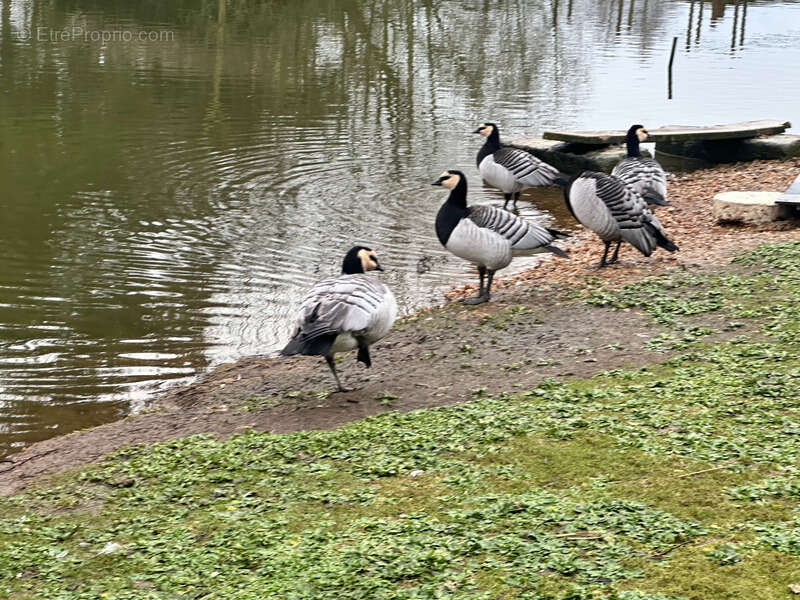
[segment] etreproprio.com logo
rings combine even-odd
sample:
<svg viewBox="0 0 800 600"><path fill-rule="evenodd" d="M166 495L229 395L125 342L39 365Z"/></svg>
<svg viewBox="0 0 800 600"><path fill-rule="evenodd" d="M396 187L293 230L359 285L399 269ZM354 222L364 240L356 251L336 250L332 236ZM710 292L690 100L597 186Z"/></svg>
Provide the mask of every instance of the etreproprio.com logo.
<svg viewBox="0 0 800 600"><path fill-rule="evenodd" d="M121 42L171 42L175 40L175 32L170 30L161 30L89 29L77 26L67 28L57 29L46 27L38 27L32 30L19 32L16 38L27 41L48 42L98 42L102 43Z"/></svg>

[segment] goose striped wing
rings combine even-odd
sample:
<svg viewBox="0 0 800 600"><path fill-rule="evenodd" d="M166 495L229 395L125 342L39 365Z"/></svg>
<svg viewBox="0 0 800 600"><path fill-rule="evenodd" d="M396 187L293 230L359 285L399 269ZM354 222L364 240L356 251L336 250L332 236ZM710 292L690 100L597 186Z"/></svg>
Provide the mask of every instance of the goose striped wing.
<svg viewBox="0 0 800 600"><path fill-rule="evenodd" d="M360 333L368 329L380 315L382 303L391 293L385 285L369 276L361 274L327 278L314 285L302 302L297 327L309 336L348 332Z"/></svg>
<svg viewBox="0 0 800 600"><path fill-rule="evenodd" d="M492 157L495 163L511 172L516 180L526 185L535 187L552 185L559 173L557 169L526 151L509 147L505 147L493 153Z"/></svg>
<svg viewBox="0 0 800 600"><path fill-rule="evenodd" d="M651 231L644 225L653 218L642 197L617 178L603 173L584 172L572 183L569 193L569 206L577 220L607 241L624 240L632 244L644 254L649 256L657 244Z"/></svg>
<svg viewBox="0 0 800 600"><path fill-rule="evenodd" d="M490 206L480 205L469 206L468 218L478 226L494 231L510 242L512 249L517 250L533 249L550 245L555 239L554 233L539 225L525 220L507 211Z"/></svg>
<svg viewBox="0 0 800 600"><path fill-rule="evenodd" d="M660 164L653 159L644 157L629 157L624 159L614 167L612 174L623 181L641 195L647 203L663 205L667 204L666 200L667 190L666 174Z"/></svg>

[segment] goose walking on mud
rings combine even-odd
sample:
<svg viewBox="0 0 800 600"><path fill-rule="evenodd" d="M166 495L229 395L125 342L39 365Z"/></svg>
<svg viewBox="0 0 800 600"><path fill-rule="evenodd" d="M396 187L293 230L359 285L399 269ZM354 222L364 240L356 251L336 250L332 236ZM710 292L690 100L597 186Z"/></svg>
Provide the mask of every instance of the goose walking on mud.
<svg viewBox="0 0 800 600"><path fill-rule="evenodd" d="M282 351L282 355L320 355L324 356L336 382L338 391L348 391L342 384L335 368L334 357L335 353L358 349L357 360L367 367L371 366L369 346L384 337L390 330L397 316L397 305L394 295L386 285L366 273L373 270L383 271L374 252L369 247L355 246L348 251L343 262L341 275L327 278L316 283L302 301L293 337Z"/></svg>
<svg viewBox="0 0 800 600"><path fill-rule="evenodd" d="M509 202L513 197L513 209L517 210L517 201L521 190L531 187L540 187L553 185L560 172L555 168L526 151L515 148L501 146L498 126L493 123L483 123L473 133L481 134L487 138L476 157L477 165L482 178L490 185L501 190L505 197L504 210Z"/></svg>
<svg viewBox="0 0 800 600"><path fill-rule="evenodd" d="M568 208L577 221L597 234L606 246L598 267L604 267L617 261L619 250L622 242L628 242L647 257L659 246L670 252L678 251L678 247L669 239L662 225L648 208L643 198L618 178L604 173L584 171L564 187L565 200ZM607 261L610 246L613 241L617 243L613 256Z"/></svg>
<svg viewBox="0 0 800 600"><path fill-rule="evenodd" d="M547 252L566 258L567 252L551 244L555 239L567 237L564 233L525 220L499 208L479 205L467 206L467 179L461 171L447 170L433 184L450 190L449 196L438 212L435 224L436 234L442 245L455 255L477 265L480 281L478 294L474 297L463 300L464 304L479 304L490 300L491 286L495 272L508 266L514 255Z"/></svg>
<svg viewBox="0 0 800 600"><path fill-rule="evenodd" d="M612 174L620 179L643 197L648 205L668 206L666 174L660 164L655 160L641 155L640 143L646 141L649 135L646 129L640 124L634 124L629 129L626 135L627 156L614 167Z"/></svg>

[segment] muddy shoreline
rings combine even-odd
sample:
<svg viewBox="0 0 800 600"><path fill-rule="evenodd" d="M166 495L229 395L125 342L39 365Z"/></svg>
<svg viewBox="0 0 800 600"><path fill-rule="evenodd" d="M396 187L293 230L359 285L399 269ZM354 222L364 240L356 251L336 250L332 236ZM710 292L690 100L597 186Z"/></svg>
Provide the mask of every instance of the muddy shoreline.
<svg viewBox="0 0 800 600"><path fill-rule="evenodd" d="M0 462L0 495L7 495L24 488L40 476L63 472L94 461L122 446L167 440L202 433L224 436L249 429L279 433L307 429L328 429L359 418L394 410L403 411L463 402L483 394L511 393L532 387L545 378L581 377L612 368L636 366L665 360L665 355L646 350L645 342L662 331L640 314L587 306L574 298L587 286L616 286L673 269L697 270L727 266L732 255L762 243L800 239L797 222L781 222L755 227L721 227L711 221L711 199L718 191L740 189L784 190L800 172L799 161L759 161L718 167L670 177L670 207L659 211L659 219L682 250L674 255L658 252L648 259L625 249L618 264L600 271L588 271L602 247L591 233L580 231L571 247L571 260L545 260L536 268L499 280L495 297L490 304L467 308L456 303L421 311L399 323L388 337L374 347L373 368L366 371L352 356L345 356L339 365L346 384L359 388L353 392L332 394L332 379L323 361L316 357L269 358L257 356L218 366L189 385L169 390L152 401L147 411L104 425L39 442ZM449 299L471 291L470 285L449 292Z"/></svg>

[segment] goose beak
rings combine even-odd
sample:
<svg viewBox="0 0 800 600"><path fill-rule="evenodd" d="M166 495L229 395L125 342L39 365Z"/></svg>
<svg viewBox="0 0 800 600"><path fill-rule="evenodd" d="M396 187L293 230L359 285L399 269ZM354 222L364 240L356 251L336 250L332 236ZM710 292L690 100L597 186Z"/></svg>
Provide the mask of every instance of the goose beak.
<svg viewBox="0 0 800 600"><path fill-rule="evenodd" d="M481 129L483 128L478 128L472 132L470 133L477 134L481 133Z"/></svg>
<svg viewBox="0 0 800 600"><path fill-rule="evenodd" d="M440 178L433 182L431 185L436 186L442 186L443 177L442 179L440 176Z"/></svg>

